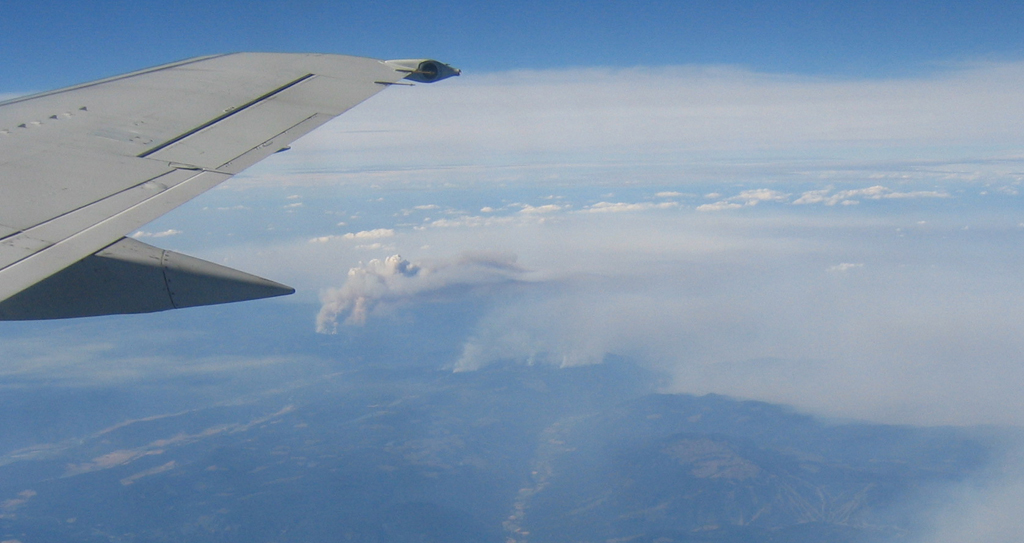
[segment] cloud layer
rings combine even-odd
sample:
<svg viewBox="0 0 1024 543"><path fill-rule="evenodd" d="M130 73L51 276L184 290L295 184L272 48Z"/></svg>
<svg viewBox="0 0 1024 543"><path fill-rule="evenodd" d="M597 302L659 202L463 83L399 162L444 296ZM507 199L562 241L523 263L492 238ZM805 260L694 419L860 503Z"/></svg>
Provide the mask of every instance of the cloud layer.
<svg viewBox="0 0 1024 543"><path fill-rule="evenodd" d="M582 180L609 182L667 180L690 182L754 176L761 179L796 178L807 181L880 178L975 180L1020 171L1024 106L1017 93L1024 84L1024 63L978 63L949 67L924 77L884 80L851 80L758 73L735 67L694 66L516 72L465 76L441 85L388 90L298 143L293 151L260 168L260 182L299 184L390 183L395 186ZM283 167L292 169L288 177L268 174Z"/></svg>

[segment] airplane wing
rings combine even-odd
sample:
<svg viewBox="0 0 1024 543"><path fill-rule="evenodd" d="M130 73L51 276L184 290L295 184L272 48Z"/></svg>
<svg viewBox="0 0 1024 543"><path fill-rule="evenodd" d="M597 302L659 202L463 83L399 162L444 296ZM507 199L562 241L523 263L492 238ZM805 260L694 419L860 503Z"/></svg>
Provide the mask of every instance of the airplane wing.
<svg viewBox="0 0 1024 543"><path fill-rule="evenodd" d="M428 83L459 74L458 70L434 60L379 60L341 55L242 53L192 59L63 89L0 102L0 320L46 319L154 311L291 294L294 289L238 271L145 244L124 236L268 156L387 87L407 80Z"/></svg>

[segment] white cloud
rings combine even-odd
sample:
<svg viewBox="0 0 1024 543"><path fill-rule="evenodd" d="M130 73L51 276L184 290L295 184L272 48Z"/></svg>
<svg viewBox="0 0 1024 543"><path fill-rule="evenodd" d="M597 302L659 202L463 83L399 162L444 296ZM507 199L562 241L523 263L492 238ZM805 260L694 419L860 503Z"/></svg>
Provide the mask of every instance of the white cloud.
<svg viewBox="0 0 1024 543"><path fill-rule="evenodd" d="M880 185L876 185L866 188L835 191L831 188L809 190L804 192L792 202L794 205L823 204L827 206L842 205L846 206L859 204L861 200L940 198L950 198L948 192L941 190L899 192ZM697 207L697 211L718 211L753 206L761 202L786 202L791 195L773 189L761 188L763 189L745 190L735 196L723 199L711 204L704 204ZM706 196L708 197L721 198L716 192Z"/></svg>
<svg viewBox="0 0 1024 543"><path fill-rule="evenodd" d="M373 243L371 244L366 244L356 245L353 249L362 250L383 250L394 251L395 247L392 245L387 245L379 243Z"/></svg>
<svg viewBox="0 0 1024 543"><path fill-rule="evenodd" d="M342 236L345 239L376 239L394 237L396 232L392 229L385 229L376 229L351 233L347 233Z"/></svg>
<svg viewBox="0 0 1024 543"><path fill-rule="evenodd" d="M718 211L732 209L738 209L744 207L742 204L724 201L720 201L712 204L702 204L695 209L698 211Z"/></svg>
<svg viewBox="0 0 1024 543"><path fill-rule="evenodd" d="M129 236L136 239L145 238L160 238L178 235L183 233L182 231L175 229L169 229L157 232L138 231Z"/></svg>
<svg viewBox="0 0 1024 543"><path fill-rule="evenodd" d="M508 224L514 222L514 218L506 216L489 217L473 216L466 216L455 219L440 219L430 222L428 226L438 228L466 228L464 227L474 228L490 226L502 224ZM427 227L420 227L421 229Z"/></svg>
<svg viewBox="0 0 1024 543"><path fill-rule="evenodd" d="M771 189L764 188L760 189L746 190L729 200L742 202L746 205L754 205L758 202L775 201L775 202L784 201L790 196L785 193Z"/></svg>
<svg viewBox="0 0 1024 543"><path fill-rule="evenodd" d="M771 189L763 188L759 189L745 190L735 196L721 200L712 204L704 204L697 207L697 211L718 211L730 209L735 209L757 205L760 202L780 202L788 199L789 194ZM720 197L717 193L714 197ZM713 196L710 193L708 197Z"/></svg>
<svg viewBox="0 0 1024 543"><path fill-rule="evenodd" d="M674 191L664 191L662 192L658 192L655 196L659 198L667 198L680 197L684 195L683 193Z"/></svg>
<svg viewBox="0 0 1024 543"><path fill-rule="evenodd" d="M552 204L539 206L523 205L523 206L519 213L528 214L544 214L553 213L562 210L563 206Z"/></svg>
<svg viewBox="0 0 1024 543"><path fill-rule="evenodd" d="M901 192L894 192L871 197L871 199L904 199L927 198L947 198L951 196L945 191L923 191Z"/></svg>
<svg viewBox="0 0 1024 543"><path fill-rule="evenodd" d="M806 191L797 199L793 203L798 205L820 203L824 203L828 201L828 197L832 190L833 189L817 189L810 191Z"/></svg>
<svg viewBox="0 0 1024 543"><path fill-rule="evenodd" d="M679 202L667 202L653 203L649 202L635 203L629 203L619 202L615 203L609 202L600 202L584 208L581 212L588 213L610 213L633 212L645 211L655 209L670 209L679 207Z"/></svg>
<svg viewBox="0 0 1024 543"><path fill-rule="evenodd" d="M308 240L309 243L328 243L337 240L368 240L394 237L396 234L394 229L375 229L366 231L352 232L341 235L331 235L315 237Z"/></svg>
<svg viewBox="0 0 1024 543"><path fill-rule="evenodd" d="M841 263L836 265L828 267L828 271L842 273L852 269L861 268L865 265L862 263Z"/></svg>
<svg viewBox="0 0 1024 543"><path fill-rule="evenodd" d="M792 202L796 205L816 204L820 203L829 206L838 204L847 205L854 205L860 202L856 199L868 199L872 200L891 199L944 198L951 197L946 191L922 191L898 192L880 185L859 189L843 190L835 192L830 188L813 190L804 192L799 198Z"/></svg>

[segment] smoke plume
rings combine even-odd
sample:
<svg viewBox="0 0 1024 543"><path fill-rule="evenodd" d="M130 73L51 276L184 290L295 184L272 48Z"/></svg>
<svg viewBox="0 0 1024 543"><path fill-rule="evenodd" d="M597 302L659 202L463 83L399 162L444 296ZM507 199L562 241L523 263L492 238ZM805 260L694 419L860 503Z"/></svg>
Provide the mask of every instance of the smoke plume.
<svg viewBox="0 0 1024 543"><path fill-rule="evenodd" d="M383 260L373 259L366 264L349 270L345 283L340 288L329 288L321 294L322 307L317 317L317 332L322 333L336 333L339 322L346 325L362 325L378 306L410 300L450 288L494 286L525 280L527 272L516 264L516 255L482 252L470 252L451 260L442 260L420 263L413 263L396 254Z"/></svg>

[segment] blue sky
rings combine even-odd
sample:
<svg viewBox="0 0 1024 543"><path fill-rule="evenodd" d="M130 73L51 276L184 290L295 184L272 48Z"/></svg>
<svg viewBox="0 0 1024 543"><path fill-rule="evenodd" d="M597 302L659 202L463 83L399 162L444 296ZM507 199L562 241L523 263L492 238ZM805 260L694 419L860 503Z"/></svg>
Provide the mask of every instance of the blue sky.
<svg viewBox="0 0 1024 543"><path fill-rule="evenodd" d="M607 355L624 356L669 375L665 391L724 394L784 403L818 415L911 424L1024 424L1024 404L1018 385L1024 377L1024 280L1019 248L1024 241L1024 41L1024 4L1005 2L637 2L405 3L98 2L78 4L43 2L0 3L0 95L44 90L198 55L244 50L333 52L385 58L431 56L464 69L464 76L437 84L387 90L292 147L135 233L147 241L296 285L299 293L287 299L142 316L3 326L1 379L111 387L122 393L139 383L165 379L185 360L203 374L220 372L242 382L272 352L278 378L313 359L328 367L330 356L406 356L436 367L463 372L505 359L563 365L598 363ZM454 311L444 334L417 330L413 312L441 302ZM1012 509L1024 487L1015 480L971 499L985 509L987 496ZM280 333L260 335L257 348L215 339L218 333L247 341L239 322ZM382 340L393 327L401 341Z"/></svg>
<svg viewBox="0 0 1024 543"><path fill-rule="evenodd" d="M331 52L378 57L430 56L446 60L474 72L590 66L655 66L689 64L731 64L766 72L842 75L857 77L917 73L939 63L981 59L1014 60L1024 55L1019 29L1024 25L1024 6L1014 2L788 1L767 3L742 1L702 2L531 1L508 3L468 2L294 2L108 1L81 3L45 0L38 2L4 2L0 7L0 73L4 74L4 90L13 92L55 87L192 56L246 50Z"/></svg>

